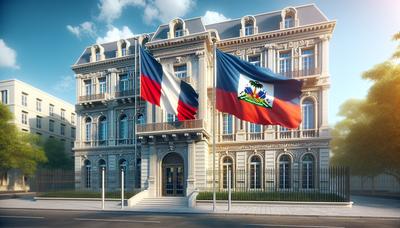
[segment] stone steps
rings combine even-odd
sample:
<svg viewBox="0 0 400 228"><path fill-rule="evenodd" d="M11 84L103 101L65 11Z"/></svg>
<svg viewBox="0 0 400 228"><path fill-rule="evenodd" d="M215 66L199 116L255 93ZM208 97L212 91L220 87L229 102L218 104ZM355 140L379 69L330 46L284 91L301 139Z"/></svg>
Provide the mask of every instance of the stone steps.
<svg viewBox="0 0 400 228"><path fill-rule="evenodd" d="M139 203L134 206L134 208L139 208L143 209L150 208L148 209L157 208L166 208L164 209L173 208L187 208L188 206L187 198L185 197L161 197L157 198L146 198L142 199Z"/></svg>

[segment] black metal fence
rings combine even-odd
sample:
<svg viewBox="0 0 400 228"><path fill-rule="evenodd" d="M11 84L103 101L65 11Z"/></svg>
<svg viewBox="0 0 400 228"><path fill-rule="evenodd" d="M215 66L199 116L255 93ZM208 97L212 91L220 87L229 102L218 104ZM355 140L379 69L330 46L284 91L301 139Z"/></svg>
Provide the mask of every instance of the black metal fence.
<svg viewBox="0 0 400 228"><path fill-rule="evenodd" d="M298 168L293 168L282 165L277 169L267 169L263 170L256 165L251 165L248 170L233 170L231 177L232 200L255 201L305 201L338 202L350 202L350 173L348 168L344 167L334 167L315 169L311 166L302 166ZM225 166L220 170L216 171L216 183L217 199L226 200L228 197L228 173L229 167ZM212 200L212 171L208 171L207 178L207 188L199 194L197 199Z"/></svg>

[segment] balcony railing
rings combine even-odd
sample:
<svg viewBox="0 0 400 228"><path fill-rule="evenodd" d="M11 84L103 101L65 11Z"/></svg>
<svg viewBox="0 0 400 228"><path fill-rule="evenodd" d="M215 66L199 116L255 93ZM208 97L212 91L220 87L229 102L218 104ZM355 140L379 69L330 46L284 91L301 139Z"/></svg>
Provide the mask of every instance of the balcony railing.
<svg viewBox="0 0 400 228"><path fill-rule="evenodd" d="M306 138L311 138L318 137L318 129L308 129L304 130L294 130L278 131L274 131L269 135L273 137L267 137L268 134L263 132L257 132L247 133L245 138L241 139L244 140L248 141L267 140L283 140L287 139ZM217 137L220 143L221 142L230 142L235 141L240 139L236 137L236 134L222 134Z"/></svg>
<svg viewBox="0 0 400 228"><path fill-rule="evenodd" d="M311 68L307 69L298 70L290 71L277 73L284 76L288 78L297 78L311 76L316 75L321 73L321 69L319 68Z"/></svg>
<svg viewBox="0 0 400 228"><path fill-rule="evenodd" d="M114 139L100 140L80 141L76 141L75 144L75 148L83 148L100 147L119 146L133 146L134 144L134 140L133 138L130 138L126 139Z"/></svg>
<svg viewBox="0 0 400 228"><path fill-rule="evenodd" d="M119 98L121 97L125 97L134 96L135 94L135 90L126 90L122 91L119 91L115 92L115 97ZM139 90L136 90L136 94L138 95L139 94Z"/></svg>
<svg viewBox="0 0 400 228"><path fill-rule="evenodd" d="M294 130L278 131L276 132L275 137L277 139L282 139L301 138L309 138L318 137L318 130L316 129L305 129L301 130Z"/></svg>
<svg viewBox="0 0 400 228"><path fill-rule="evenodd" d="M185 121L169 122L157 123L145 124L137 125L137 128L138 134L145 133L157 132L168 131L173 131L201 129L205 129L205 121L201 120L187 120Z"/></svg>
<svg viewBox="0 0 400 228"><path fill-rule="evenodd" d="M92 101L97 100L101 100L105 99L106 95L105 93L100 93L102 94L93 94L89 95L79 96L79 102Z"/></svg>

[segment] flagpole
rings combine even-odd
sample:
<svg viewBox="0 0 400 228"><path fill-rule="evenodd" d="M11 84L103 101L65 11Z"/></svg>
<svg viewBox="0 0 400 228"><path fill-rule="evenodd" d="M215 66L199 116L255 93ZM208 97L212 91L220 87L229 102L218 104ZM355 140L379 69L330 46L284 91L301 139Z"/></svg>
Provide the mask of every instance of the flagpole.
<svg viewBox="0 0 400 228"><path fill-rule="evenodd" d="M215 162L216 158L215 154L216 146L216 117L215 119L216 113L216 70L217 72L216 65L216 39L213 39L213 62L214 67L213 72L213 109L212 118L213 138L213 144L212 148L213 158L213 180L212 184L213 192L213 211L216 212L216 198L215 179L216 179L215 174Z"/></svg>
<svg viewBox="0 0 400 228"><path fill-rule="evenodd" d="M134 69L134 122L133 120L134 126L134 155L135 173L134 171L135 175L134 181L135 180L134 188L137 186L136 183L138 181L137 178L138 175L136 174L137 170L137 126L136 120L137 118L137 72L138 68L137 63L137 43L138 41L136 36L134 40L135 42L135 55L134 62L135 60Z"/></svg>

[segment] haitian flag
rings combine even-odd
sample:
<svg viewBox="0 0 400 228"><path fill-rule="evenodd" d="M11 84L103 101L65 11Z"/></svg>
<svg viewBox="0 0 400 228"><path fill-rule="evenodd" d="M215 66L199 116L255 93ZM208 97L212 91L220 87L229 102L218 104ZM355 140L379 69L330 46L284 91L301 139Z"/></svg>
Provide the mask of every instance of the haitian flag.
<svg viewBox="0 0 400 228"><path fill-rule="evenodd" d="M140 88L141 92L141 97L145 100L160 107L168 113L176 115L179 120L195 119L195 115L198 108L198 95L192 87L187 83L181 80L175 76L173 66L171 65L163 66L146 51L140 46L141 61L140 65L141 75L140 79L141 84Z"/></svg>
<svg viewBox="0 0 400 228"><path fill-rule="evenodd" d="M217 49L216 52L217 62L216 97L216 107L219 111L229 113L243 120L257 124L268 125L280 125L289 128L297 128L301 122L301 111L299 103L301 92L302 82L297 80L285 78L274 73L268 69L259 67L242 60L235 56L223 52Z"/></svg>

